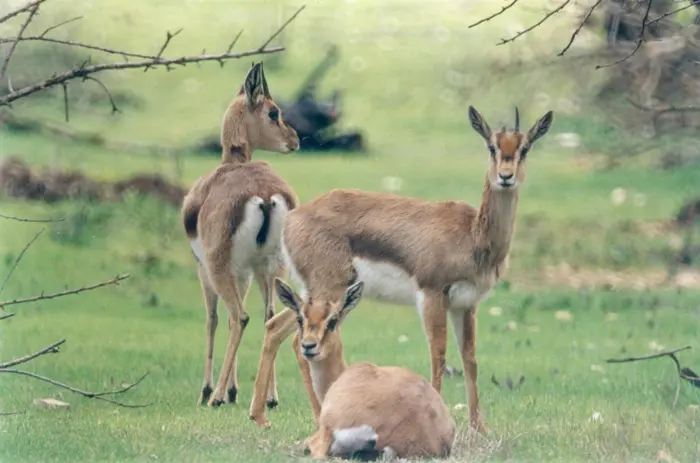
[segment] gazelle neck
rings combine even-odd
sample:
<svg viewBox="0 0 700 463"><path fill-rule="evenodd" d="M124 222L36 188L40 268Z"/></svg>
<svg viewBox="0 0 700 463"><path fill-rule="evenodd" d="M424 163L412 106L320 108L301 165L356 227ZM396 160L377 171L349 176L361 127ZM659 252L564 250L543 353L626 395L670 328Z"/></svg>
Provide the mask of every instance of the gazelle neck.
<svg viewBox="0 0 700 463"><path fill-rule="evenodd" d="M245 101L238 97L227 109L223 118L221 130L222 160L222 164L239 164L246 163L251 161L254 148L251 138L247 132L248 132L244 119L246 110Z"/></svg>
<svg viewBox="0 0 700 463"><path fill-rule="evenodd" d="M518 195L518 190L492 188L490 180L487 175L482 196L482 200L473 230L475 259L479 270L487 271L503 263L509 252L514 229L515 217L517 209Z"/></svg>
<svg viewBox="0 0 700 463"><path fill-rule="evenodd" d="M309 362L310 372L313 384L313 388L319 402L322 404L328 389L347 368L347 365L344 359L342 345L339 345L322 360Z"/></svg>

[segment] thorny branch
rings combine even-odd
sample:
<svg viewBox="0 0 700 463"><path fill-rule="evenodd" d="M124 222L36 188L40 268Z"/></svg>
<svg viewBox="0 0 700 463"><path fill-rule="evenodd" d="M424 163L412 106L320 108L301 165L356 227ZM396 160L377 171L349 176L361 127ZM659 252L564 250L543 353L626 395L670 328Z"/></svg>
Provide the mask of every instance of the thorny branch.
<svg viewBox="0 0 700 463"><path fill-rule="evenodd" d="M640 31L635 43L634 49L624 57L616 61L606 64L596 66L596 69L606 68L620 63L628 59L636 53L641 47L644 41L644 34L650 25L654 24L668 17L690 8L700 6L700 0L690 0L688 4L669 11L655 18L650 20L649 16L652 6L653 0L639 0L638 6L644 5L645 9ZM552 10L548 12L537 22L509 38L502 39L496 45L502 45L508 43L513 42L523 35L532 31L561 11L568 5L573 2L570 0L563 0L561 4ZM556 56L562 57L572 45L585 24L594 12L603 2L603 0L596 0L587 10L584 16L574 29L568 42L564 47ZM503 14L518 4L518 0L512 0L498 11L468 26L471 28L493 19ZM696 64L700 64L699 60Z"/></svg>
<svg viewBox="0 0 700 463"><path fill-rule="evenodd" d="M691 346L686 346L673 350L658 352L658 353L635 357L630 357L619 359L607 359L605 363L628 363L665 357L671 358L675 365L678 375L678 381L672 407L675 409L678 399L682 380L686 380L696 387L700 387L700 378L693 371L688 368L683 368L680 363L676 355L679 352L686 350L691 349Z"/></svg>
<svg viewBox="0 0 700 463"><path fill-rule="evenodd" d="M119 111L114 100L105 85L91 76L99 72L129 69L144 69L145 73L148 69L163 66L169 71L175 66L184 66L188 64L215 61L222 66L225 61L259 55L270 54L283 51L284 47L267 47L271 42L288 26L305 7L301 7L257 49L236 53L231 52L242 32L238 34L228 47L225 53L215 54L205 54L167 58L163 55L173 38L179 34L183 29L166 33L166 38L156 55L139 54L73 41L54 39L46 37L47 33L78 18L69 20L48 28L41 35L24 37L23 33L41 4L48 0L37 0L0 18L0 23L29 10L30 14L15 38L0 38L0 43L13 43L12 50L21 41L38 41L88 49L114 55L122 55L124 62L88 65L89 60L68 71L53 75L40 82L30 84L18 89L10 88L9 93L0 97L0 106L9 106L13 102L51 87L62 86L64 93L64 102L67 107L67 82L75 79L96 80L108 94L113 113ZM9 63L10 51L2 65L5 70ZM129 61L128 58L139 58L139 61ZM68 110L66 106L66 119L68 119ZM4 71L0 73L0 80L3 76Z"/></svg>
<svg viewBox="0 0 700 463"><path fill-rule="evenodd" d="M130 274L123 274L102 282L90 285L46 295L42 293L41 295L18 299L0 302L0 309L10 305L12 305L51 299L71 295L77 294L110 285L119 285L120 282L130 277Z"/></svg>

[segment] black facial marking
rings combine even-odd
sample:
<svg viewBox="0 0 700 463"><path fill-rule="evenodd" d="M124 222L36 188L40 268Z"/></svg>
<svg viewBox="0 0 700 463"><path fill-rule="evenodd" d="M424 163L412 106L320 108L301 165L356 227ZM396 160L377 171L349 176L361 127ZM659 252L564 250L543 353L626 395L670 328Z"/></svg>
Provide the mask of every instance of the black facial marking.
<svg viewBox="0 0 700 463"><path fill-rule="evenodd" d="M488 148L490 152L491 156L495 157L496 151L495 147L489 143Z"/></svg>
<svg viewBox="0 0 700 463"><path fill-rule="evenodd" d="M338 319L334 317L330 319L327 324L327 330L330 331L334 331L335 327L336 328L338 321Z"/></svg>
<svg viewBox="0 0 700 463"><path fill-rule="evenodd" d="M529 150L529 147L523 147L522 149L521 147L520 154L521 158L524 158L527 154Z"/></svg>

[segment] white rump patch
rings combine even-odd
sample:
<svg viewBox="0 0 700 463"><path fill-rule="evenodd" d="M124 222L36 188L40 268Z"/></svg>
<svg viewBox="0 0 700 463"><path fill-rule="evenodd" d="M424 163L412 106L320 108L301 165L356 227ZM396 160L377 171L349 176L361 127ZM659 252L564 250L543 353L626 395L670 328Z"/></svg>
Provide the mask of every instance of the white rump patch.
<svg viewBox="0 0 700 463"><path fill-rule="evenodd" d="M458 281L450 286L448 296L451 308L460 309L466 309L474 306L489 293L490 289L486 289L482 290L470 282L464 281Z"/></svg>
<svg viewBox="0 0 700 463"><path fill-rule="evenodd" d="M377 434L371 426L367 425L362 425L356 427L337 430L333 430L333 441L329 450L329 456L349 456L354 453L374 449L378 438Z"/></svg>
<svg viewBox="0 0 700 463"><path fill-rule="evenodd" d="M243 218L237 229L233 238L233 254L232 259L233 263L234 273L238 274L247 270L250 265L252 258L258 251L256 239L263 222L263 214L259 206L263 203L263 199L257 196L253 196L245 203Z"/></svg>
<svg viewBox="0 0 700 463"><path fill-rule="evenodd" d="M399 267L389 263L376 261L360 258L353 258L353 264L358 276L358 280L363 281L365 285L364 292L365 296L371 299L405 305L414 305L417 301L417 295L419 289L414 279L405 271Z"/></svg>

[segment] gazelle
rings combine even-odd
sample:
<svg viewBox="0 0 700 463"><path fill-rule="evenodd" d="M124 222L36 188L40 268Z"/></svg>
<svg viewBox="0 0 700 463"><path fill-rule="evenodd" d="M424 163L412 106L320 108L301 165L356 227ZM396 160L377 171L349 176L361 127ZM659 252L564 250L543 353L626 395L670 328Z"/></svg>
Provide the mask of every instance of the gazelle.
<svg viewBox="0 0 700 463"><path fill-rule="evenodd" d="M240 90L225 112L221 127L222 163L214 171L198 179L184 199L181 212L185 231L198 266L198 272L206 310L206 349L204 381L198 403L216 407L224 402L235 403L238 390L236 356L238 347L249 318L243 304L253 276L260 288L265 306L265 321L274 316L274 278L284 273L284 262L280 250L281 233L285 214L298 205L298 199L289 185L264 161L250 162L253 153L257 148L280 153L289 153L298 149L299 141L295 131L284 123L281 112L270 96L262 63L257 63L250 69ZM212 367L215 332L218 324L217 304L220 297L224 301L229 315L229 335L226 352L216 387L212 392ZM268 406L273 407L278 403L274 373L267 396Z"/></svg>
<svg viewBox="0 0 700 463"><path fill-rule="evenodd" d="M281 302L290 309L280 313L278 322L293 330L297 327L297 336L303 349L303 355L310 369L314 393L321 406L318 431L306 441L306 446L313 457L333 456L348 458L358 454L368 457L382 453L403 458L416 457L446 457L450 454L455 435L455 424L440 394L421 376L407 369L394 366L381 367L367 362L356 363L348 367L344 359L340 330L342 323L351 311L360 301L365 283L359 281L348 287L340 299L318 305L314 292L304 301L283 281L276 279L276 293Z"/></svg>
<svg viewBox="0 0 700 463"><path fill-rule="evenodd" d="M465 202L448 201L432 202L404 196L347 189L333 190L291 211L285 221L282 246L290 275L297 284L306 303L319 308L332 307L344 299L346 287L356 281L364 281L366 298L416 306L423 323L431 355L431 384L440 393L446 353L448 313L451 320L463 362L471 425L481 431L487 432L480 413L477 383L476 338L476 313L478 304L496 283L507 260L513 235L519 188L524 180L527 155L537 141L547 133L553 121L553 114L550 110L525 133L519 130L519 114L516 107L514 129L493 131L477 110L469 106L469 116L472 128L485 140L490 155L480 208L476 209ZM267 385L267 378L280 342L290 334L276 316L267 323L256 388L251 406L251 419L262 425L267 424L260 388ZM320 408L312 392L319 380L305 368L301 368L317 422ZM314 355L315 344L302 346L308 355ZM332 317L325 323L334 323Z"/></svg>

